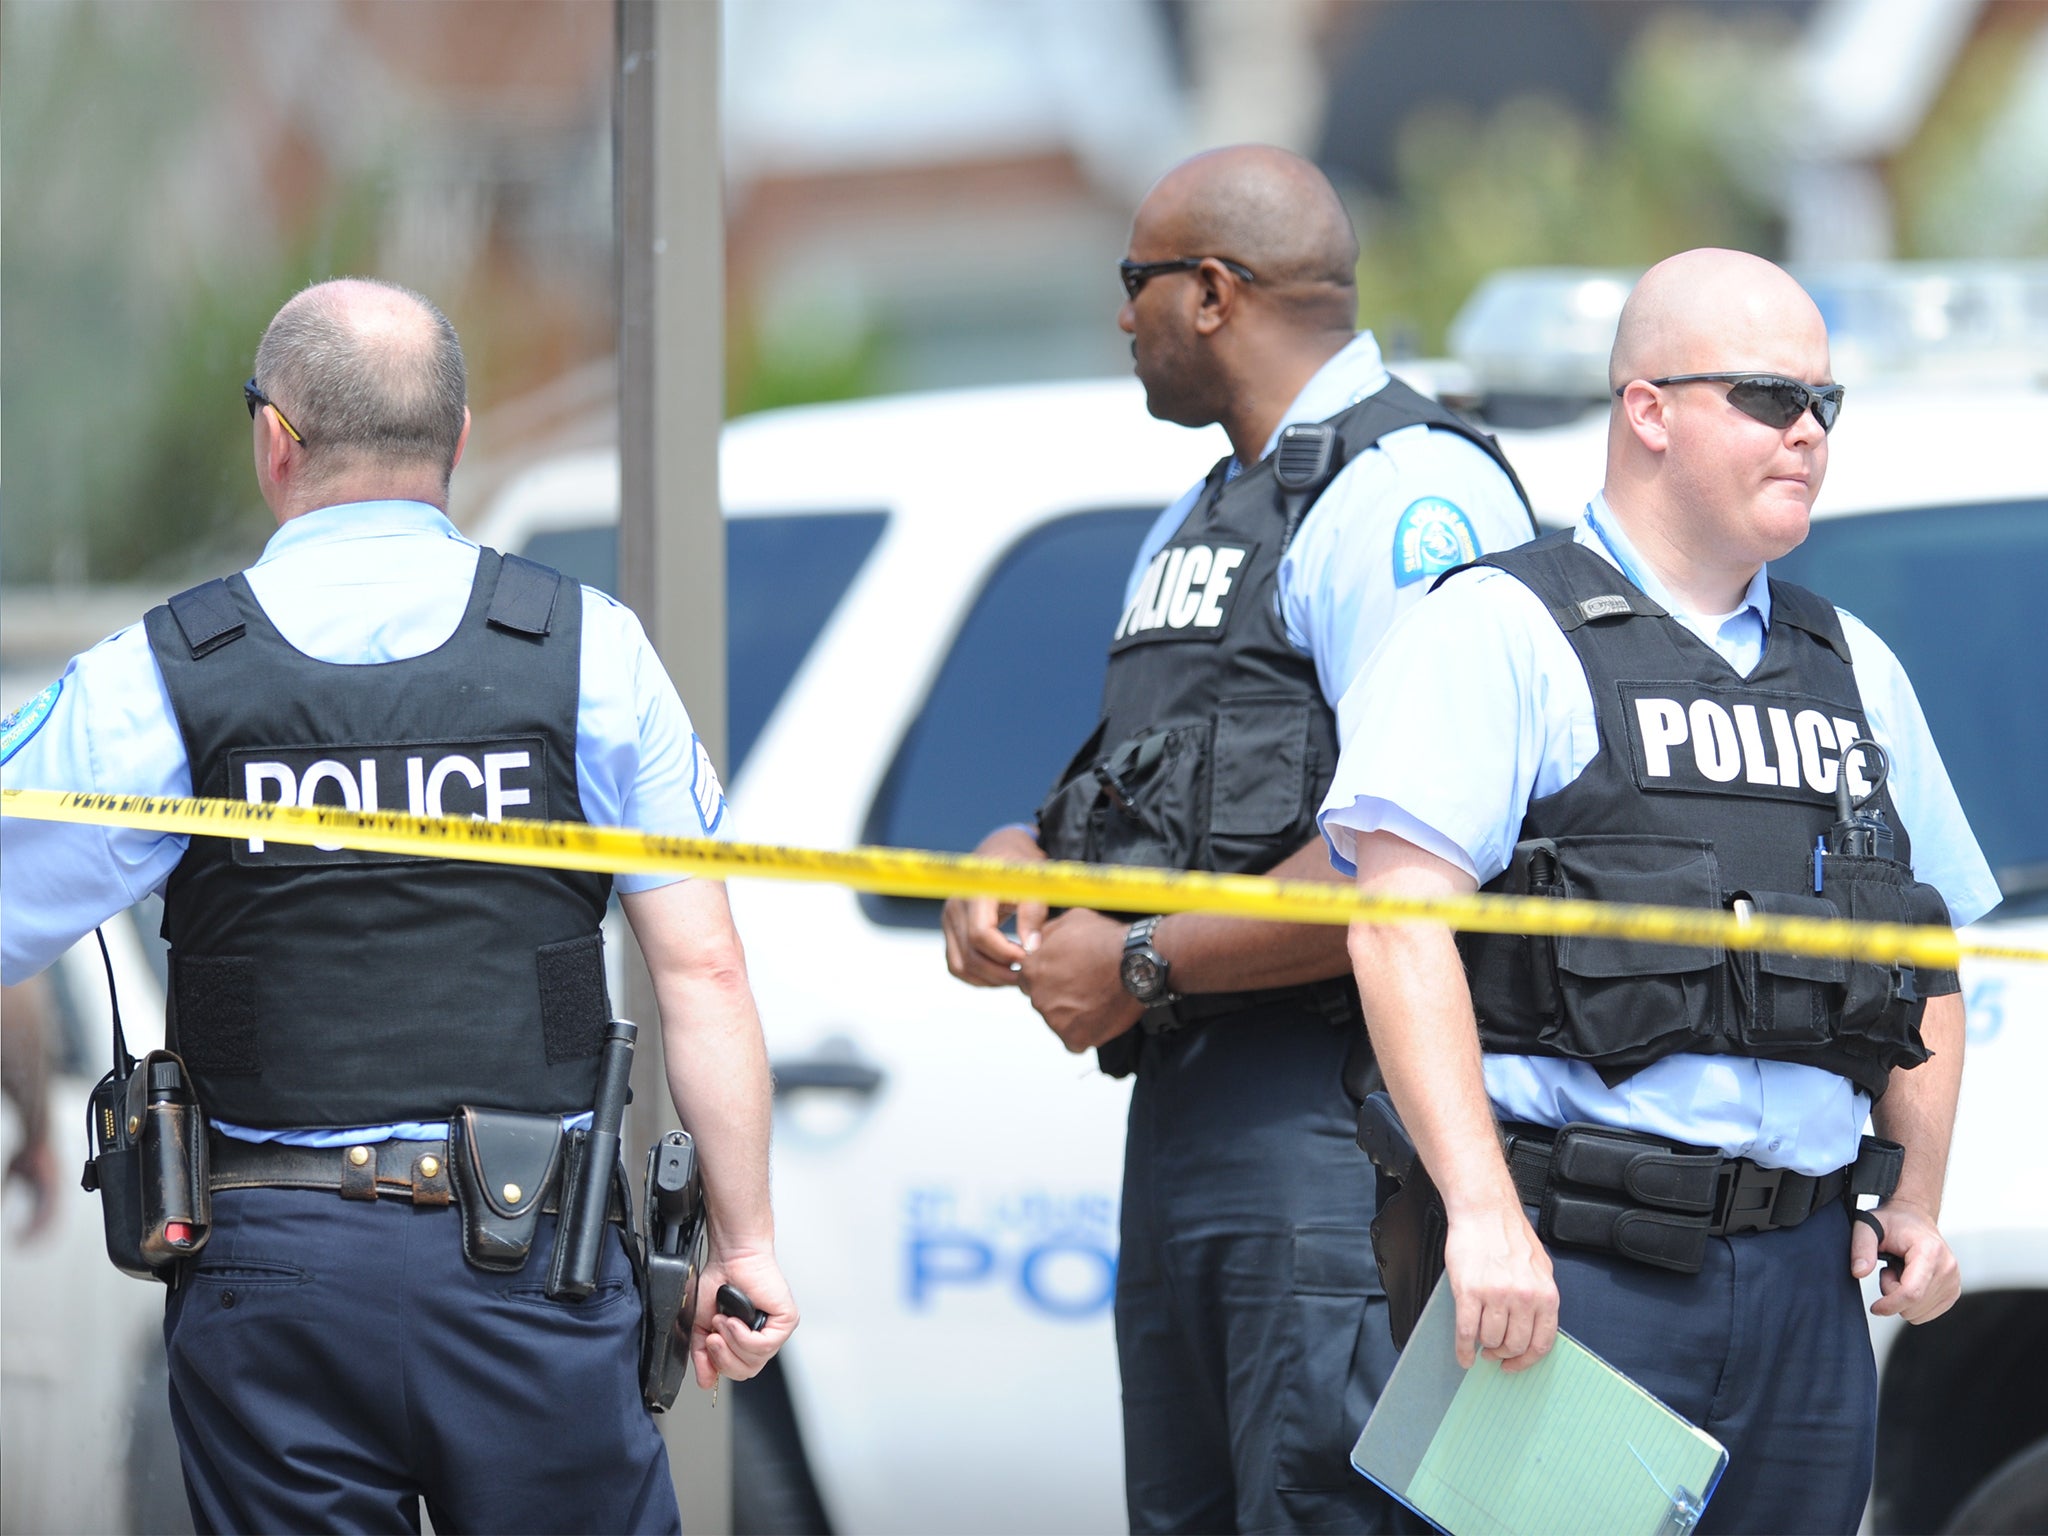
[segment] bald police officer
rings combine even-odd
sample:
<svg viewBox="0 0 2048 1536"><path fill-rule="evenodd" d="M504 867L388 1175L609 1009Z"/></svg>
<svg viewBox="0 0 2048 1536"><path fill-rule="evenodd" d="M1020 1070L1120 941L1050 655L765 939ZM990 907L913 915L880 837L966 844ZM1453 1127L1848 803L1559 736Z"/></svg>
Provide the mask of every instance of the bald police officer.
<svg viewBox="0 0 2048 1536"><path fill-rule="evenodd" d="M1321 819L1333 849L1367 892L1571 896L1801 915L1969 923L1999 899L1903 671L1884 643L1850 614L1769 575L1768 563L1804 540L1841 402L1821 314L1787 274L1752 255L1702 249L1671 258L1648 272L1625 306L1614 350L1606 483L1577 526L1457 573L1395 629L1346 702L1356 719ZM1449 1217L1446 1268L1457 1305L1458 1355L1525 1369L1565 1329L1727 1445L1731 1461L1701 1531L1854 1531L1871 1482L1877 1385L1857 1284L1891 1255L1873 1311L1925 1323L1957 1298L1957 1266L1936 1225L1963 1053L1963 1007L1953 973L1599 941L1452 936L1442 928L1358 926L1350 939L1377 1060ZM1627 1166L1655 1167L1657 1191L1619 1181ZM1903 1155L1860 1136L1867 1115ZM1837 791L1861 805L1844 826ZM1852 1222L1851 1197L1880 1201Z"/></svg>
<svg viewBox="0 0 2048 1536"><path fill-rule="evenodd" d="M1159 517L1138 554L1111 644L1102 720L1030 828L1003 829L982 843L982 854L1331 878L1313 816L1336 760L1337 703L1390 622L1450 566L1529 537L1533 524L1493 442L1387 374L1371 334L1356 334L1355 239L1341 202L1314 166L1279 149L1245 146L1202 154L1167 173L1138 208L1122 273L1128 299L1120 314L1153 415L1187 426L1222 423L1234 453ZM1012 942L994 902L952 902L944 912L949 966L971 984L1020 986L1069 1050L1098 1049L1104 1071L1137 1075L1130 1109L1115 1312L1123 1388L1128 1511L1133 1531L1380 1529L1389 1507L1348 1465L1348 1450L1392 1361L1367 1228L1373 1189L1351 1145L1355 1112L1343 1081L1359 1015L1337 932L1207 917L1019 910Z"/></svg>
<svg viewBox="0 0 2048 1536"><path fill-rule="evenodd" d="M674 1531L680 1527L666 1456L637 1389L640 1305L622 1233L606 1243L596 1291L578 1303L545 1294L554 1217L542 1215L523 1269L465 1263L464 1196L451 1202L449 1124L462 1105L587 1118L608 1014L600 929L610 877L6 820L5 980L33 974L104 918L161 889L170 951L170 1047L181 1052L213 1124L214 1225L208 1244L178 1272L165 1315L172 1407L194 1519L201 1530L417 1530L422 1497L440 1529ZM190 590L86 653L5 728L8 787L216 796L456 815L584 820L688 836L719 835L726 803L685 710L632 614L607 596L464 540L443 513L469 428L462 351L450 323L423 297L382 282L341 280L302 291L270 323L246 389L257 483L279 529L245 573ZM693 1340L699 1384L757 1372L798 1321L774 1257L767 1179L769 1089L762 1038L723 887L714 881L627 876L615 883L654 976L674 1101L701 1152L713 1244ZM729 1278L769 1314L761 1333L711 1313L711 1296ZM544 1182L503 1198L551 1211L559 1192Z"/></svg>

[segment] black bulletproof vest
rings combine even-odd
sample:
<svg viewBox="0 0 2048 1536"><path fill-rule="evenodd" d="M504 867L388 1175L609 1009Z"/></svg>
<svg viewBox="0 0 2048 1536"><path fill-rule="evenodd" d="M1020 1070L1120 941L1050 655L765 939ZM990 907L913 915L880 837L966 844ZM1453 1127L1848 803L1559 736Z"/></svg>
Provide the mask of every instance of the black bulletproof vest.
<svg viewBox="0 0 2048 1536"><path fill-rule="evenodd" d="M1293 429L1277 451L1226 483L1227 460L1215 466L1187 519L1155 558L1111 642L1100 724L1063 773L1038 814L1040 843L1052 858L1249 874L1265 872L1309 841L1338 756L1335 714L1321 693L1313 659L1289 642L1276 594L1279 564L1304 514L1346 462L1392 432L1420 424L1457 433L1486 451L1521 492L1495 441L1397 379L1314 429ZM1218 1012L1234 1000L1203 996L1201 1003ZM1105 1049L1105 1071L1123 1065Z"/></svg>
<svg viewBox="0 0 2048 1536"><path fill-rule="evenodd" d="M1542 599L1584 666L1598 720L1599 751L1574 782L1528 806L1510 866L1484 889L1509 894L1720 909L1745 900L1757 913L1940 923L1950 920L1939 893L1911 879L1909 838L1884 787L1869 801L1894 831L1893 859L1831 853L1840 773L1857 797L1870 790L1875 754L1843 755L1850 743L1869 734L1847 643L1833 606L1807 590L1774 580L1764 659L1747 679L1566 530L1478 562L1513 574ZM1567 1057L1591 1062L1611 1084L1675 1051L1726 1053L1822 1066L1879 1095L1891 1069L1926 1059L1918 1027L1924 996L1955 990L1954 975L1833 960L1615 940L1460 934L1486 1050Z"/></svg>
<svg viewBox="0 0 2048 1536"><path fill-rule="evenodd" d="M168 1038L188 1064L209 1114L254 1127L343 1126L446 1119L459 1103L558 1113L590 1106L608 1010L599 928L612 884L608 876L196 836L167 884L163 934L171 945ZM446 644L417 658L372 665L332 665L301 654L277 632L241 575L188 590L145 617L200 795L487 818L583 819L575 767L582 611L580 587L545 567L484 549L462 621Z"/></svg>

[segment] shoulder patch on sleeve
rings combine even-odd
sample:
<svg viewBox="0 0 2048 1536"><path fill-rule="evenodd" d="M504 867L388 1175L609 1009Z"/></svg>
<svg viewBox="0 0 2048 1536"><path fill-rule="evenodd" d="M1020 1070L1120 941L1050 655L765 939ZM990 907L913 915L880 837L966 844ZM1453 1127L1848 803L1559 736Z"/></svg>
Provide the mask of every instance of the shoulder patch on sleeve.
<svg viewBox="0 0 2048 1536"><path fill-rule="evenodd" d="M693 734L692 792L704 831L708 834L716 833L726 811L726 802L719 779L708 753L701 740Z"/></svg>
<svg viewBox="0 0 2048 1536"><path fill-rule="evenodd" d="M1392 553L1394 583L1398 588L1439 574L1476 559L1481 551L1470 521L1456 504L1438 497L1425 497L1410 503L1401 515L1394 533Z"/></svg>
<svg viewBox="0 0 2048 1536"><path fill-rule="evenodd" d="M7 762L32 738L46 721L61 694L63 683L61 678L30 700L0 720L0 764Z"/></svg>

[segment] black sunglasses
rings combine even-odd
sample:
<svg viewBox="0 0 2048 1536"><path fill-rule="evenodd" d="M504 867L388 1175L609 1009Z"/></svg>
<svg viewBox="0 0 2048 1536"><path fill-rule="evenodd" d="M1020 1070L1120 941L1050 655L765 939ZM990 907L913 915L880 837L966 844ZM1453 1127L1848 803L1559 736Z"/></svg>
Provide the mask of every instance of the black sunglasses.
<svg viewBox="0 0 2048 1536"><path fill-rule="evenodd" d="M1173 272L1195 270L1208 260L1217 261L1241 280L1248 282L1256 281L1255 274L1242 264L1226 258L1216 257L1189 257L1153 262L1137 262L1127 259L1119 263L1120 275L1128 297L1135 299L1146 283L1153 277Z"/></svg>
<svg viewBox="0 0 2048 1536"><path fill-rule="evenodd" d="M1728 403L1752 418L1775 429L1784 430L1810 409L1824 434L1830 431L1839 415L1845 394L1843 385L1816 387L1780 375L1722 372L1669 376L1641 381L1658 387L1691 382L1720 382L1729 384ZM1625 392L1626 385L1614 390L1617 398Z"/></svg>
<svg viewBox="0 0 2048 1536"><path fill-rule="evenodd" d="M301 434L259 387L255 377L251 376L243 385L243 394L252 421L260 408L267 407L276 412L279 421L293 440L303 446L305 441Z"/></svg>

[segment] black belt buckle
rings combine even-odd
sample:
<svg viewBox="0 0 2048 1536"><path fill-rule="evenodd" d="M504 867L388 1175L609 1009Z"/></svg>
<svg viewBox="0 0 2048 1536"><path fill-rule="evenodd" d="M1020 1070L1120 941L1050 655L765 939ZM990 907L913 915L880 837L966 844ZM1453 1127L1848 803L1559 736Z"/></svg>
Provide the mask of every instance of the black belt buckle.
<svg viewBox="0 0 2048 1536"><path fill-rule="evenodd" d="M1780 1168L1764 1168L1745 1158L1733 1158L1722 1165L1710 1233L1717 1236L1750 1231L1768 1231L1776 1228L1775 1213L1779 1192L1787 1170Z"/></svg>

